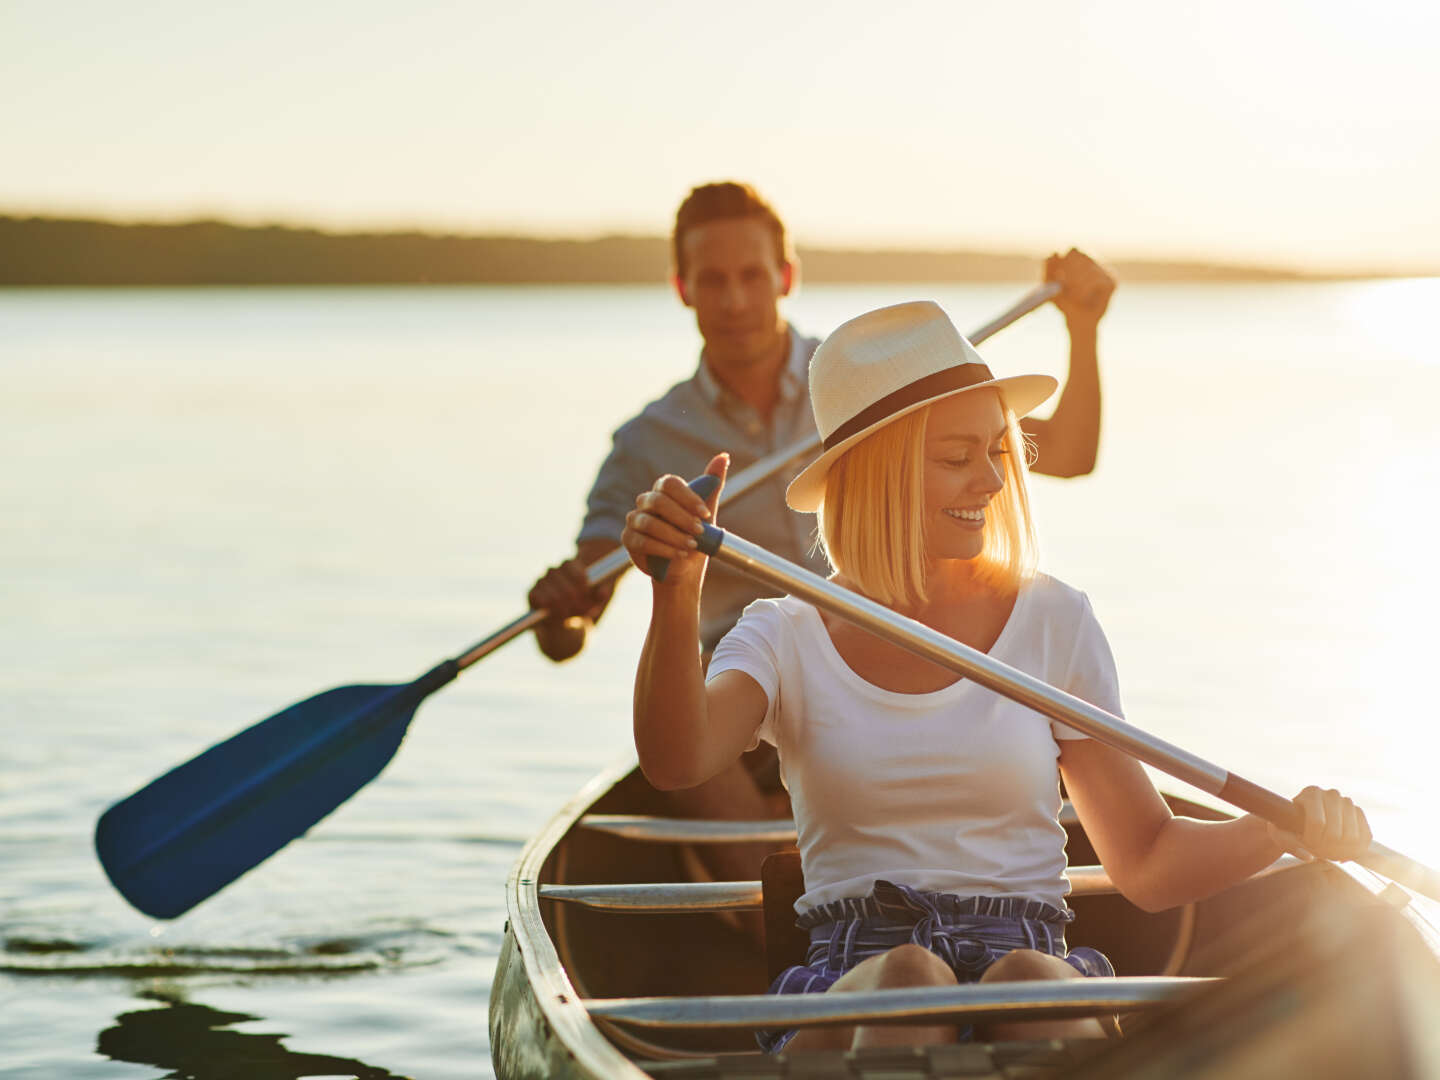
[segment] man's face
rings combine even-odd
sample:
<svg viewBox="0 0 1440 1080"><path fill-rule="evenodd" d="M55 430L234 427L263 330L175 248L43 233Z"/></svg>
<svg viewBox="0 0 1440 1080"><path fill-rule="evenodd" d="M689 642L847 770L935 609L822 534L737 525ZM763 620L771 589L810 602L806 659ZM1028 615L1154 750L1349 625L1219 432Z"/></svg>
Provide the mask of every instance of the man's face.
<svg viewBox="0 0 1440 1080"><path fill-rule="evenodd" d="M735 217L711 222L689 228L681 239L686 271L675 280L683 302L693 308L709 362L724 367L746 366L773 359L786 327L779 311L779 299L790 292L793 268L779 258L774 235L761 220Z"/></svg>

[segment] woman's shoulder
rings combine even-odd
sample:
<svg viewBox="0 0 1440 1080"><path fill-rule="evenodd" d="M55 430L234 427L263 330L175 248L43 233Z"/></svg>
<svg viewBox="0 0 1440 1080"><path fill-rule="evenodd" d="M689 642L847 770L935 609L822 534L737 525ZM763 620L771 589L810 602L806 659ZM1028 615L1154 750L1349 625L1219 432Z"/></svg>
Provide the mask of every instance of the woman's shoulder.
<svg viewBox="0 0 1440 1080"><path fill-rule="evenodd" d="M734 665L737 656L766 657L769 664L783 667L804 651L808 640L806 622L808 605L788 597L756 599L747 605L735 625L721 639L716 646L710 672Z"/></svg>
<svg viewBox="0 0 1440 1080"><path fill-rule="evenodd" d="M761 598L751 601L743 610L735 628L743 633L758 633L771 638L781 634L792 635L802 626L813 610L808 604L789 596L771 598Z"/></svg>
<svg viewBox="0 0 1440 1080"><path fill-rule="evenodd" d="M1060 620L1073 623L1085 618L1090 609L1089 599L1083 591L1057 578L1038 570L1022 589L1030 609L1036 617L1048 620Z"/></svg>

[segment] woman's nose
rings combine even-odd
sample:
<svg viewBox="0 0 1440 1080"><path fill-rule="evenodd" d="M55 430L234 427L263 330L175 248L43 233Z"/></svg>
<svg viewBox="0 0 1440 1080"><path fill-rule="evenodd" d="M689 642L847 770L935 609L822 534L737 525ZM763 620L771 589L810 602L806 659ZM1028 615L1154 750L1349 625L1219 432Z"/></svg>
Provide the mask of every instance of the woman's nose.
<svg viewBox="0 0 1440 1080"><path fill-rule="evenodd" d="M981 490L991 493L997 493L1004 487L1003 459L998 461L993 455L985 454L983 458L984 462L977 480L977 484Z"/></svg>

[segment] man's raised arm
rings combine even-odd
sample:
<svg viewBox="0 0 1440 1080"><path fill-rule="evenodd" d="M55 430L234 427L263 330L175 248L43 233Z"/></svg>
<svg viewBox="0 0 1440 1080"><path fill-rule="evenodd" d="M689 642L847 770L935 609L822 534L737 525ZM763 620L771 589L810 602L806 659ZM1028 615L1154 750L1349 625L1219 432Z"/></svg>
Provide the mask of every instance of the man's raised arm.
<svg viewBox="0 0 1440 1080"><path fill-rule="evenodd" d="M1045 280L1060 282L1062 289L1053 302L1065 317L1070 342L1069 369L1056 409L1048 419L1026 418L1020 426L1038 452L1031 471L1059 477L1073 477L1089 474L1096 464L1101 420L1101 394L1098 364L1098 325L1105 312L1116 285L1114 277L1092 258L1073 248L1064 255L1051 255L1046 261Z"/></svg>

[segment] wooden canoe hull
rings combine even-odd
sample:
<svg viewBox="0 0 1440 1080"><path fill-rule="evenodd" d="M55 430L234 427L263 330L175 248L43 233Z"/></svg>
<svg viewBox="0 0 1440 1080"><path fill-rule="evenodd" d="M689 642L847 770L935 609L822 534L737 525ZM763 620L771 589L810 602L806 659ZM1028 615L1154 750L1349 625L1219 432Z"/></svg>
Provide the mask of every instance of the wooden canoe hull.
<svg viewBox="0 0 1440 1080"><path fill-rule="evenodd" d="M665 803L629 762L594 779L528 844L506 883L508 924L490 999L490 1032L495 1074L503 1080L555 1077L642 1079L651 1075L682 1075L687 1058L700 1063L754 1050L750 1032L678 1028L639 1031L590 1016L583 1003L588 998L762 994L768 983L762 951L743 931L711 912L639 916L552 902L540 897L541 885L686 881L690 865L675 844L644 843L584 827L580 818L593 814L665 814ZM1347 927L1357 908L1394 925L1408 951L1423 957L1416 971L1439 973L1440 932L1410 905L1385 903L1386 883L1363 869L1316 863L1253 879L1196 905L1157 914L1144 914L1117 894L1071 898L1078 917L1067 932L1070 945L1089 944L1109 954L1120 975L1231 975L1295 936L1299 926ZM1144 1021L1116 1052L1154 1054L1175 1045L1175 1038L1148 1036L1166 1021ZM1094 860L1082 827L1071 825L1067 852L1073 866ZM1211 808L1167 796L1176 812L1203 818L1224 817ZM1199 1036L1176 1020L1173 1033L1193 1041ZM1188 1075L1173 1060L1165 1075Z"/></svg>

